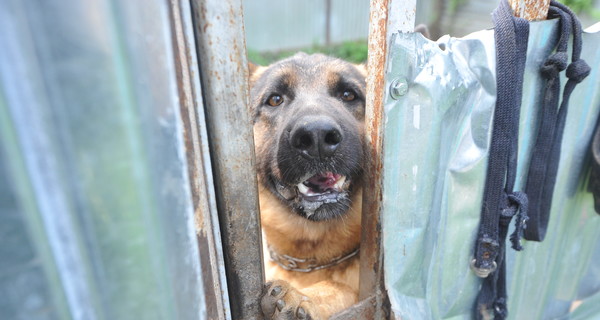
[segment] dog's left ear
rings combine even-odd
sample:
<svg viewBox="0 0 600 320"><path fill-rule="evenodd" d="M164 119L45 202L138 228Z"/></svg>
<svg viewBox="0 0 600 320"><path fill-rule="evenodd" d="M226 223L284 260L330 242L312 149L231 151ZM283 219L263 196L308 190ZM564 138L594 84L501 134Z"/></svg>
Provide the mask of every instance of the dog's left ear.
<svg viewBox="0 0 600 320"><path fill-rule="evenodd" d="M359 71L362 75L366 77L367 73L367 61L364 62L359 64L354 64L354 65Z"/></svg>

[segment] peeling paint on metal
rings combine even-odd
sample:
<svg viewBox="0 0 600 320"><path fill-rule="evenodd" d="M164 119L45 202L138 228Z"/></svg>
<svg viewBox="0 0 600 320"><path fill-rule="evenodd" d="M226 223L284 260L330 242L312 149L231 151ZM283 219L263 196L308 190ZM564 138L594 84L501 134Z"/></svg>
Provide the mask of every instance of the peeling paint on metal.
<svg viewBox="0 0 600 320"><path fill-rule="evenodd" d="M550 0L508 0L511 7L513 11L514 16L518 17L523 18L529 21L535 21L546 20L547 18L550 2Z"/></svg>

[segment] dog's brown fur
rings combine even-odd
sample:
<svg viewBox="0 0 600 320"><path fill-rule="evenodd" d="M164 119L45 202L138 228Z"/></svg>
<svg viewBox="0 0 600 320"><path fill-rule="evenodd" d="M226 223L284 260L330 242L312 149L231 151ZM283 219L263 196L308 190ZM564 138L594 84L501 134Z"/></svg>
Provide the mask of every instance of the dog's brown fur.
<svg viewBox="0 0 600 320"><path fill-rule="evenodd" d="M254 133L259 174L259 196L264 240L274 251L291 256L304 258L313 257L320 263L325 263L351 252L359 246L360 236L362 191L359 177L355 177L349 198L351 203L348 210L336 217L319 221L313 221L299 214L270 187L267 175L282 176L282 170L269 155L274 147L275 128L281 125L268 118L258 110L266 94L256 85L257 81L268 81L264 78L285 75L282 81L286 86L297 86L303 83L313 83L330 88L336 85L345 74L355 78L359 88L355 90L362 100L357 102L351 107L345 107L335 112L350 113L356 123L355 129L361 145L358 150L363 150L364 104L364 68L320 55L311 55L299 54L274 67L250 67L251 104L255 119ZM267 319L327 319L333 314L357 302L359 264L358 255L337 265L306 273L285 270L269 259L269 252L265 243L265 273L268 282L262 302L263 311ZM326 91L316 88L311 91L318 95ZM313 79L301 79L310 76L321 75ZM265 74L269 68L279 69ZM315 74L311 68L320 68ZM331 105L339 106L339 100ZM294 106L299 109L305 106ZM327 97L314 100L332 98Z"/></svg>

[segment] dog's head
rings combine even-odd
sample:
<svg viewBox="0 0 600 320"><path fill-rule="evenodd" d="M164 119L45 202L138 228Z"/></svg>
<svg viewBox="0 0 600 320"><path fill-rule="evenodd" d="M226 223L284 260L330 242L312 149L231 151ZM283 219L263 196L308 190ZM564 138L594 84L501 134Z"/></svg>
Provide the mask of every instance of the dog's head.
<svg viewBox="0 0 600 320"><path fill-rule="evenodd" d="M253 115L258 173L260 182L296 213L312 221L322 221L336 218L345 214L350 206L352 196L360 182L364 157L363 139L365 99L365 76L362 68L341 60L318 54L310 55L301 53L267 67L251 67L250 86L250 102Z"/></svg>

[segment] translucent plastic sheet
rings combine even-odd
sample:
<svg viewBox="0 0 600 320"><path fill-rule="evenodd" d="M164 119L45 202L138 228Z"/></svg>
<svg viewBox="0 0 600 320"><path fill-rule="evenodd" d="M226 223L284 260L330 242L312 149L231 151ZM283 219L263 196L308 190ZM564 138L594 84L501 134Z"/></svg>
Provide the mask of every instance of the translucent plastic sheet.
<svg viewBox="0 0 600 320"><path fill-rule="evenodd" d="M396 84L396 90L389 90L385 103L383 221L385 280L395 315L404 319L470 319L480 281L469 268L478 226L488 158L488 152L495 99L495 44L492 30L485 30L460 38L443 37L436 42L425 39L419 34L395 34L392 40L386 79L387 88ZM600 216L594 212L592 195L586 191L590 157L589 146L600 108L600 33L585 33L582 58L593 68L591 75L578 86L571 97L550 221L545 242L524 242L525 251L519 252L508 249L509 318L514 319L544 319L565 317L574 299L584 301L570 316L576 319L589 319L589 314L600 314L600 263L593 263L593 256L600 256ZM539 67L552 50L556 40L557 21L544 21L531 24L520 124L518 177L515 190L522 189L536 131L540 96L543 84L539 75Z"/></svg>
<svg viewBox="0 0 600 320"><path fill-rule="evenodd" d="M202 282L180 116L180 106L168 2L94 0L81 2L7 0L0 3L0 176L0 319L200 319L205 314Z"/></svg>

